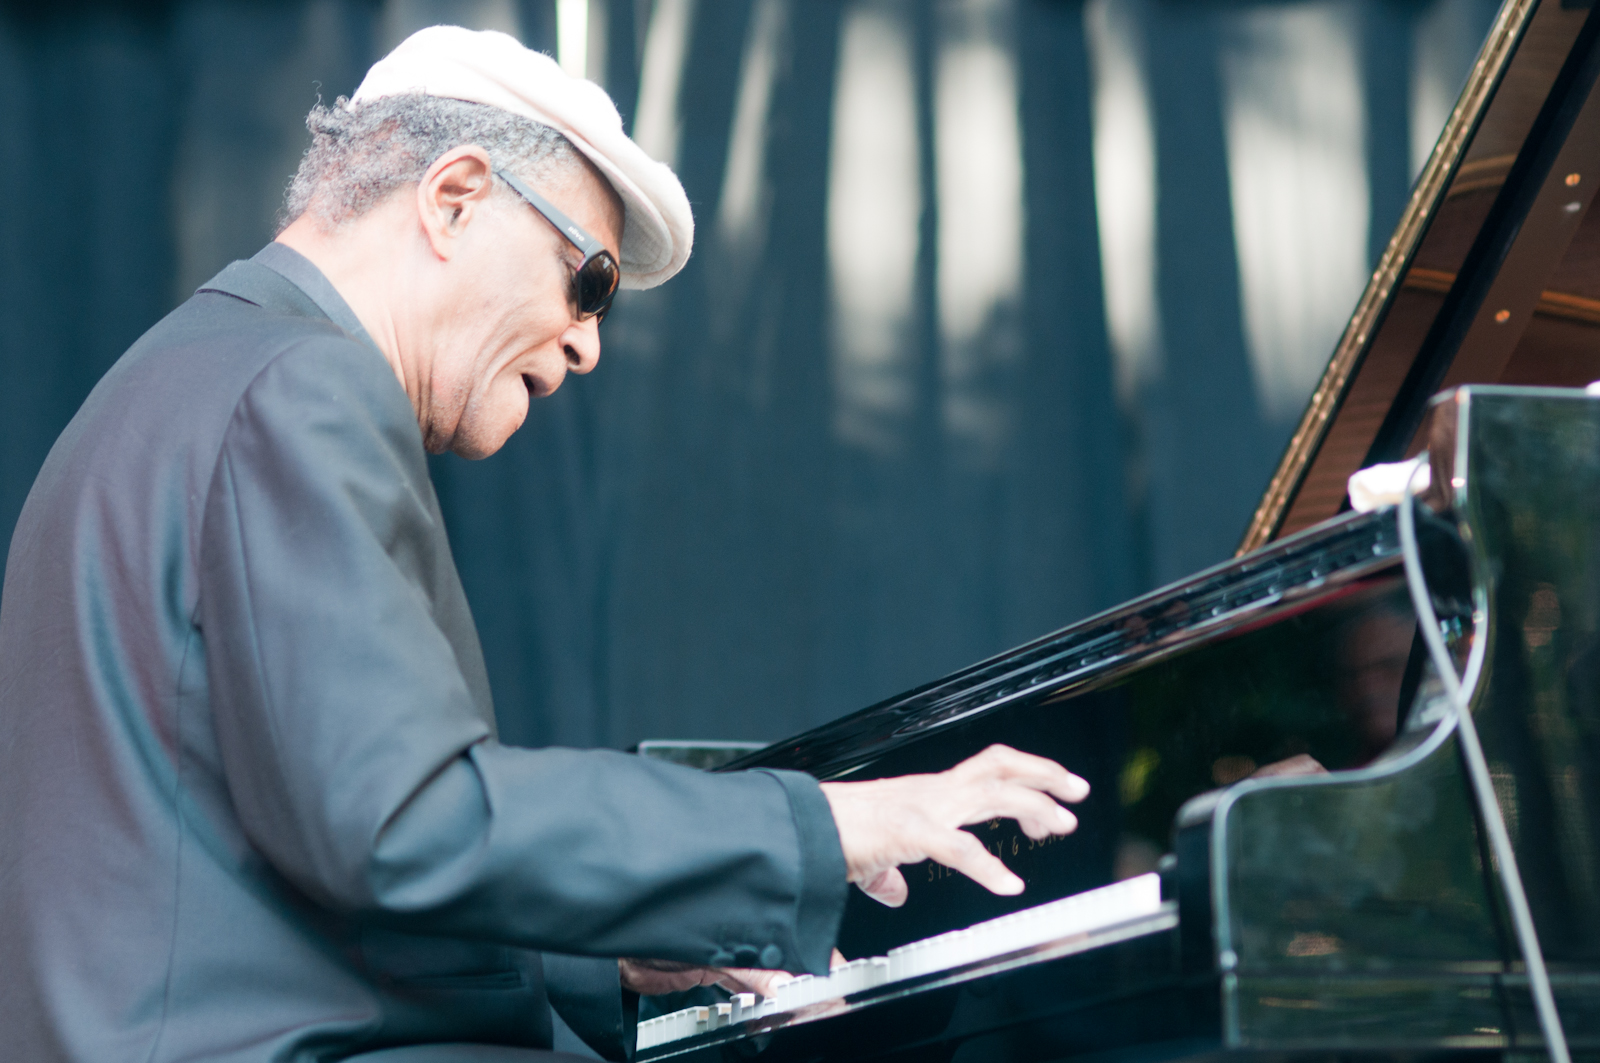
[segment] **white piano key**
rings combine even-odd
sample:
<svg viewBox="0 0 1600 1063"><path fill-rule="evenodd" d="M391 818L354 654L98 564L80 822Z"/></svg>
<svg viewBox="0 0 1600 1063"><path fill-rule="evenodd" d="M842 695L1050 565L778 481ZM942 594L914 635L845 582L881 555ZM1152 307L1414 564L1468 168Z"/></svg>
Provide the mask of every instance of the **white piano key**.
<svg viewBox="0 0 1600 1063"><path fill-rule="evenodd" d="M696 1034L706 1032L709 1026L711 1010L708 1006L696 1006L691 1009L693 1027L691 1033Z"/></svg>
<svg viewBox="0 0 1600 1063"><path fill-rule="evenodd" d="M845 997L866 987L866 975L870 967L870 961L858 959L847 963L831 973L830 977L832 997Z"/></svg>
<svg viewBox="0 0 1600 1063"><path fill-rule="evenodd" d="M757 996L752 993L738 993L733 995L730 1001L731 1007L730 1024L737 1024L746 1020L756 1017Z"/></svg>
<svg viewBox="0 0 1600 1063"><path fill-rule="evenodd" d="M851 961L833 970L827 978L827 987L825 999L831 999L843 996L853 991L860 978L860 968L859 961Z"/></svg>
<svg viewBox="0 0 1600 1063"><path fill-rule="evenodd" d="M885 965L887 961L880 957L869 957L854 961L853 985L850 992L860 992L880 984L878 968Z"/></svg>
<svg viewBox="0 0 1600 1063"><path fill-rule="evenodd" d="M785 987L791 984L794 980L792 976L786 976L779 978L775 978L769 984L770 993L765 999L770 1002L771 1010L780 1010L780 1002L785 999Z"/></svg>
<svg viewBox="0 0 1600 1063"><path fill-rule="evenodd" d="M819 985L815 989L820 995L819 999L829 999L842 995L843 989L850 977L847 964L831 970L829 974L818 978Z"/></svg>
<svg viewBox="0 0 1600 1063"><path fill-rule="evenodd" d="M779 988L778 1000L783 1010L790 1010L801 1007L810 1002L809 997L812 984L815 980L811 974L803 974L786 983Z"/></svg>

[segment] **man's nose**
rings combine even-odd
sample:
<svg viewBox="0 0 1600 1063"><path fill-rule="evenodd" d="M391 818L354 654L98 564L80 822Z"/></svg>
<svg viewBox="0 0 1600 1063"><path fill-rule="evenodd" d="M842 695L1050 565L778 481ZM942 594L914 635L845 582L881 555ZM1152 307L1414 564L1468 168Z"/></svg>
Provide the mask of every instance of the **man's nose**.
<svg viewBox="0 0 1600 1063"><path fill-rule="evenodd" d="M583 321L573 323L562 336L563 348L568 370L576 374L585 374L595 368L600 354L599 320L596 316Z"/></svg>

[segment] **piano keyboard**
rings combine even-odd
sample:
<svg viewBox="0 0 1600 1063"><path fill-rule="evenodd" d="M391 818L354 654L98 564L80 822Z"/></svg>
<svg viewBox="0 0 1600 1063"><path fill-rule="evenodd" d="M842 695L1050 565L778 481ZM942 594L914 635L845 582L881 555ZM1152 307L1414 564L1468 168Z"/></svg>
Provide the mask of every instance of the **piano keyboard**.
<svg viewBox="0 0 1600 1063"><path fill-rule="evenodd" d="M954 969L1158 913L1161 906L1159 875L1151 873L895 948L886 956L854 960L823 976L802 975L776 986L772 997L759 998L754 994L736 994L729 1003L689 1008L638 1023L636 1048L640 1051L708 1032L920 976Z"/></svg>

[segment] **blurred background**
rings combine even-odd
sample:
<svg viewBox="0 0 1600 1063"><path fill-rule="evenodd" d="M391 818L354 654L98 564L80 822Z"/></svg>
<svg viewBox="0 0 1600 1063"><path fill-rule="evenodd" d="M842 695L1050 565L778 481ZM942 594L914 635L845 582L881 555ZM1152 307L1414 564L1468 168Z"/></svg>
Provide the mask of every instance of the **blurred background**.
<svg viewBox="0 0 1600 1063"><path fill-rule="evenodd" d="M488 658L504 737L513 743L626 746L645 737L775 740L917 685L1230 556L1494 17L1492 0L209 0L0 3L0 544L4 544L45 452L95 381L134 339L224 265L269 241L313 102L351 93L368 65L414 29L441 22L508 31L609 89L639 142L680 173L698 217L697 251L683 275L654 292L624 293L604 325L601 367L534 407L525 429L486 462L436 458L434 474Z"/></svg>

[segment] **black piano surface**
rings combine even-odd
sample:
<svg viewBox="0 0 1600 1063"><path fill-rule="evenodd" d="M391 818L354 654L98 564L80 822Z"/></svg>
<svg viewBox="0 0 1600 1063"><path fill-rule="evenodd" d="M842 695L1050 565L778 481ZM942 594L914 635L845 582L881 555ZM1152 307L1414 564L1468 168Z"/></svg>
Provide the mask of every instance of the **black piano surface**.
<svg viewBox="0 0 1600 1063"><path fill-rule="evenodd" d="M846 957L882 955L890 948L1156 869L1167 901L1159 915L1078 938L646 1049L643 1060L1161 1060L1215 1057L1498 1056L1539 1052L1539 1027L1456 746L1453 718L1417 637L1393 511L1345 513L1344 479L1358 467L1429 450L1434 484L1420 537L1431 594L1466 681L1575 1055L1600 1060L1600 399L1569 388L1600 378L1600 223L1588 211L1600 174L1600 14L1559 0L1507 0L1460 101L1233 561L728 765L799 768L827 780L944 770L995 741L1056 758L1092 782L1075 835L1035 844L1006 821L971 828L1028 883L1023 896L999 898L933 864L906 869L912 895L900 910L852 895L839 940ZM1311 757L1327 774L1271 774Z"/></svg>

